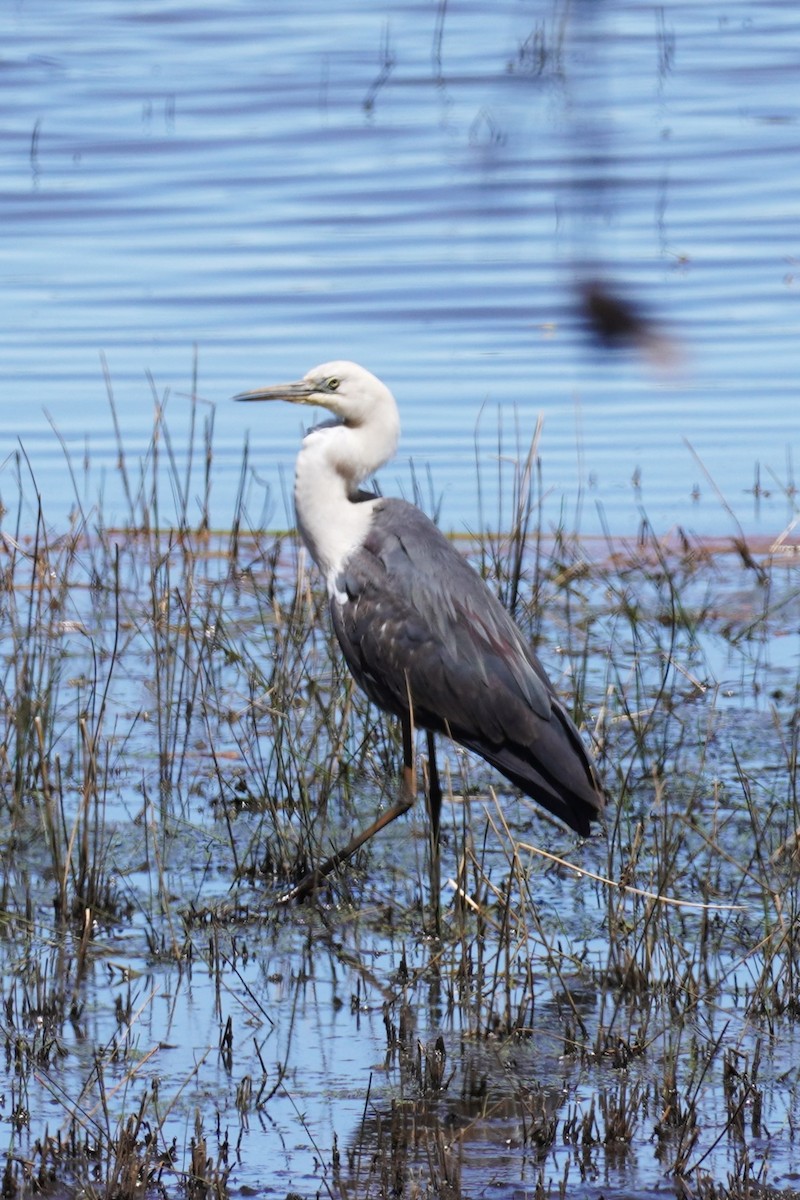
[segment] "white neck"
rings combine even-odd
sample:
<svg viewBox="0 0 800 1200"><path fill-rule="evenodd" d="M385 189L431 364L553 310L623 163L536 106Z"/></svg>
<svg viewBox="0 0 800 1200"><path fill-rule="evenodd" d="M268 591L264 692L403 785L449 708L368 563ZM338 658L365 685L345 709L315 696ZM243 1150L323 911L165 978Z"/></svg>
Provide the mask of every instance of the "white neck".
<svg viewBox="0 0 800 1200"><path fill-rule="evenodd" d="M369 423L354 427L334 422L329 422L311 429L304 439L296 463L294 496L298 525L303 540L326 580L329 593L333 592L335 576L351 554L362 544L368 533L375 501L354 501L359 485L394 453L399 431L399 422L377 438L374 426Z"/></svg>

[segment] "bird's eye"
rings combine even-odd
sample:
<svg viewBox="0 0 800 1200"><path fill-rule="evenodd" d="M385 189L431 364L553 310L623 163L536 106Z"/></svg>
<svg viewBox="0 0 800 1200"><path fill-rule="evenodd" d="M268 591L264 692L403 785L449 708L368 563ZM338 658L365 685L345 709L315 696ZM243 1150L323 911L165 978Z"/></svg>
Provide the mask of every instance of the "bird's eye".
<svg viewBox="0 0 800 1200"><path fill-rule="evenodd" d="M328 391L337 391L340 385L340 380L336 377L332 377L327 380L326 386Z"/></svg>

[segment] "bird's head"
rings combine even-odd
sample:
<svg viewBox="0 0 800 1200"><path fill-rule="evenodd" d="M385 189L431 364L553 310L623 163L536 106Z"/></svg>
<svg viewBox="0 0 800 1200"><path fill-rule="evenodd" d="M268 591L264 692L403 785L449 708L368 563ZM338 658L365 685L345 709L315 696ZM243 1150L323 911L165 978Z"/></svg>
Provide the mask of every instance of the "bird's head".
<svg viewBox="0 0 800 1200"><path fill-rule="evenodd" d="M314 368L297 382L270 386L239 394L233 398L239 402L280 400L298 404L324 407L334 414L344 425L353 428L372 425L393 425L397 423L397 411L394 398L389 390L380 380L358 364L343 359L322 364Z"/></svg>

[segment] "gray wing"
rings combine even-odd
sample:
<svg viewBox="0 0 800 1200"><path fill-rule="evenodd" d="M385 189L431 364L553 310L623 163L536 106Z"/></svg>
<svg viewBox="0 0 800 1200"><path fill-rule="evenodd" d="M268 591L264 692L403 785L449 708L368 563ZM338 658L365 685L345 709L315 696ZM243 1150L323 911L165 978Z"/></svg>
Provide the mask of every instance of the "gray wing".
<svg viewBox="0 0 800 1200"><path fill-rule="evenodd" d="M364 544L349 558L337 578L331 609L336 633L355 679L378 705L402 717L408 713L410 698L414 722L423 728L446 733L493 764L502 774L583 835L604 803L589 760L575 726L556 697L546 674L512 619L482 579L422 512L404 501L388 498L375 506L373 523Z"/></svg>

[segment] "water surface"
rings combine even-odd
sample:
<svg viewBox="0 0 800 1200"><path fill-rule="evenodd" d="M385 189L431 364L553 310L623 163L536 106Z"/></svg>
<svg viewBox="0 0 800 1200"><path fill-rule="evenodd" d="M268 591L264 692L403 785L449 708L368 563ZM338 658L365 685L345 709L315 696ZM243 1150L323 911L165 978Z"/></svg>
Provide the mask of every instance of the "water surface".
<svg viewBox="0 0 800 1200"><path fill-rule="evenodd" d="M400 402L405 426L401 457L384 475L384 490L409 489L408 459L431 472L445 525L456 530L503 520L490 483L499 409L512 447L515 419L524 445L543 413L543 481L552 502L547 521L597 531L599 504L616 533L635 530L642 506L658 530L679 523L705 533L729 533L734 525L716 487L748 530L774 535L790 520L797 439L798 311L796 300L798 116L795 64L800 47L800 17L794 3L518 5L370 3L201 5L30 0L3 11L0 86L4 112L0 188L3 251L0 267L3 500L16 492L7 455L22 440L51 520L58 520L72 488L45 410L77 458L86 504L101 490L124 517L100 354L106 355L126 451L136 459L148 444L154 397L168 395L176 431L192 388L195 350L198 394L217 409L213 520L228 524L247 429L275 523L285 523L279 473L290 469L300 425L295 411L239 411L227 398L246 387L293 377L329 357L356 358L390 383ZM588 277L643 306L676 347L670 367L657 367L634 348L602 352L589 339L576 287ZM489 491L477 512L473 445L476 428Z"/></svg>

